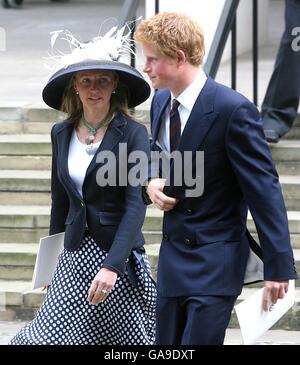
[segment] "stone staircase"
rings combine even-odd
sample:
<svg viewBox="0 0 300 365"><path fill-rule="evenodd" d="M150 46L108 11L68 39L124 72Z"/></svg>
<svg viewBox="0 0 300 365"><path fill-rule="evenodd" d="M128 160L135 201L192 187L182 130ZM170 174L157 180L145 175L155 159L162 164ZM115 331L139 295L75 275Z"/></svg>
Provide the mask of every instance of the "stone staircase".
<svg viewBox="0 0 300 365"><path fill-rule="evenodd" d="M51 146L49 133L53 122L63 119L63 115L53 110L46 109L0 108L0 269L0 321L30 320L42 302L44 294L41 290L31 290L31 280L38 246L39 238L48 234L50 206L50 184ZM297 267L300 273L300 117L285 140L271 147L273 156L279 173L288 212L291 236ZM156 277L157 261L161 233L162 213L150 206L147 211L146 219L143 228L147 243L146 249L150 257L153 272ZM277 325L280 329L300 330L300 286L297 280L297 300L295 306ZM249 214L248 226L255 237L255 228L253 220ZM252 287L244 289L240 300L256 289ZM236 319L233 314L231 322L232 327L236 327Z"/></svg>

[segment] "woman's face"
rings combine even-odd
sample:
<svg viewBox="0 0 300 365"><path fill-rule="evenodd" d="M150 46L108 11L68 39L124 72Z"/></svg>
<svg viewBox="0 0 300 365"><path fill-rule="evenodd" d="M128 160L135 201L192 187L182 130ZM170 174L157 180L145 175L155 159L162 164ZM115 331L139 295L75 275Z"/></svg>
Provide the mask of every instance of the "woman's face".
<svg viewBox="0 0 300 365"><path fill-rule="evenodd" d="M116 89L117 85L117 79L113 72L106 70L88 70L86 71L81 71L76 74L75 79L74 87L83 105L83 109L90 109L109 110L110 104L110 100L112 92Z"/></svg>

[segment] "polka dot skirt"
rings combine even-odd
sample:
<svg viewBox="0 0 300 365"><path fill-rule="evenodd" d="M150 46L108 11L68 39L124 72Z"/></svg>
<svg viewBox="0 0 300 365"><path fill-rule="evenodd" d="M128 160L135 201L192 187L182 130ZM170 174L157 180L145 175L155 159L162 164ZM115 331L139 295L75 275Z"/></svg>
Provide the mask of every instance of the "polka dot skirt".
<svg viewBox="0 0 300 365"><path fill-rule="evenodd" d="M104 302L97 305L89 304L87 298L88 290L93 279L99 270L107 253L99 248L91 237L85 237L79 249L73 252L64 250L60 256L59 261L54 277L43 304L32 321L24 326L10 342L14 345L36 345L40 344L73 345L149 345L154 344L155 336L155 315L156 293L155 285L150 276L150 266L146 253L143 256L147 269L135 258L136 263L135 268L138 278L138 284L136 288L130 284L127 273L122 278L118 277L115 286Z"/></svg>

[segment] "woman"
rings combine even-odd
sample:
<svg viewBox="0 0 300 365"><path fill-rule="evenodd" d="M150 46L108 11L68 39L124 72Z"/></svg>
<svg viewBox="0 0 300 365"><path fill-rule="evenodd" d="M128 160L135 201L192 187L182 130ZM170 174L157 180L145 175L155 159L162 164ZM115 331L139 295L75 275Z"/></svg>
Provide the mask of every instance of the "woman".
<svg viewBox="0 0 300 365"><path fill-rule="evenodd" d="M51 77L43 91L43 99L49 106L67 113L69 117L65 121L55 124L51 132L53 157L51 194L52 199L50 235L65 231L64 248L43 305L32 322L26 325L12 340L11 344L88 344L111 345L154 344L155 322L154 314L156 296L155 285L151 277L149 263L143 247L144 239L141 230L145 215L145 206L142 201L141 184L132 184L127 174L135 165L124 156L124 145L128 154L138 151L141 155L150 156L147 129L129 116L128 107L134 107L147 99L151 89L137 70L125 64L109 59L112 52L107 52L107 57L103 58L103 42L99 37L89 43L81 44L69 55L64 56L60 63L60 69ZM96 47L91 58L90 47Z"/></svg>

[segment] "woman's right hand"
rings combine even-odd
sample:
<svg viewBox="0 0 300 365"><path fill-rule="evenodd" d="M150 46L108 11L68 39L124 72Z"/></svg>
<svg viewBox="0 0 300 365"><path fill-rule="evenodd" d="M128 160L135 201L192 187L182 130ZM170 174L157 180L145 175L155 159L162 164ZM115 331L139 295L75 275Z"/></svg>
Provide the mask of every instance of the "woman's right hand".
<svg viewBox="0 0 300 365"><path fill-rule="evenodd" d="M92 304L96 305L102 302L106 299L110 292L113 288L116 282L117 278L117 273L107 268L101 268L99 272L96 275L90 286L88 293L88 300L90 304Z"/></svg>

